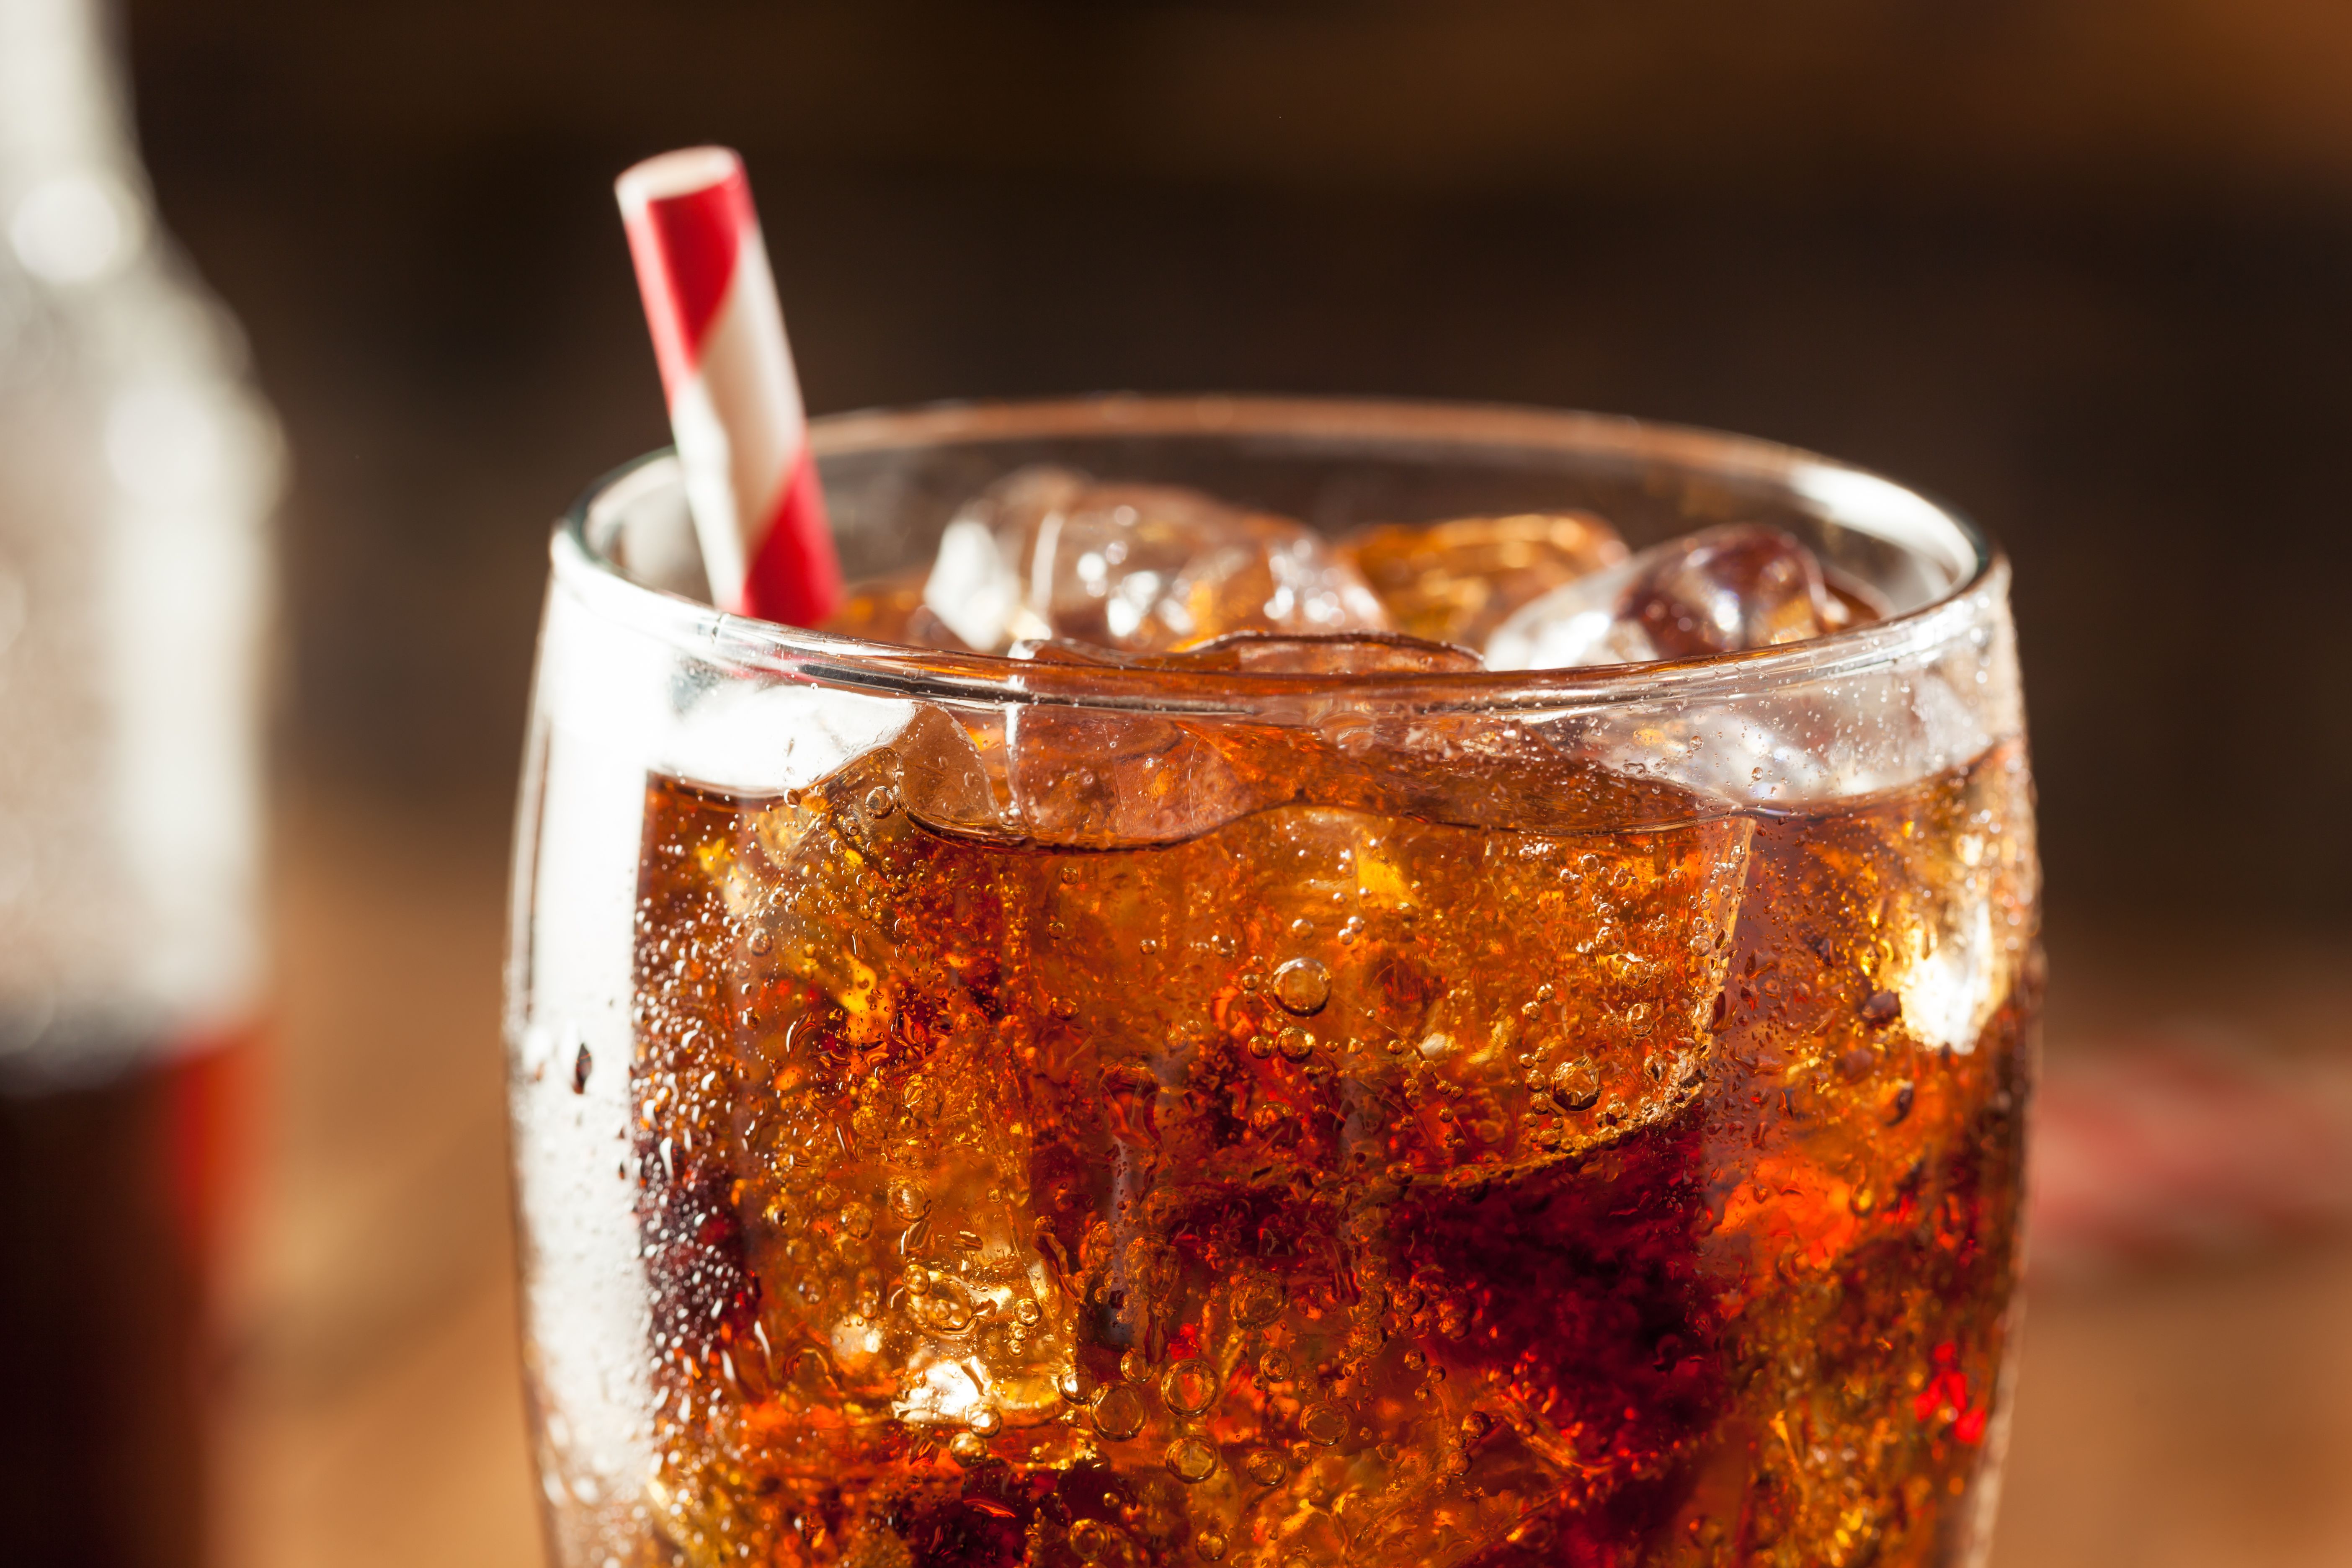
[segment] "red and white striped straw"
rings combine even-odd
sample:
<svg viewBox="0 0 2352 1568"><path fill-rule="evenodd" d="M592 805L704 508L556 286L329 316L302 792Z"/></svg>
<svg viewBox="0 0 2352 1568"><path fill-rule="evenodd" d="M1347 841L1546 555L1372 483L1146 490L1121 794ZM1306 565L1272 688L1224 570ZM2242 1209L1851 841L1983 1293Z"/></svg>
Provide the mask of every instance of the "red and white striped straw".
<svg viewBox="0 0 2352 1568"><path fill-rule="evenodd" d="M808 441L804 409L749 186L740 157L730 148L698 147L664 153L628 169L615 184L664 384L688 495L714 601L719 607L796 626L814 626L839 607L842 577Z"/></svg>

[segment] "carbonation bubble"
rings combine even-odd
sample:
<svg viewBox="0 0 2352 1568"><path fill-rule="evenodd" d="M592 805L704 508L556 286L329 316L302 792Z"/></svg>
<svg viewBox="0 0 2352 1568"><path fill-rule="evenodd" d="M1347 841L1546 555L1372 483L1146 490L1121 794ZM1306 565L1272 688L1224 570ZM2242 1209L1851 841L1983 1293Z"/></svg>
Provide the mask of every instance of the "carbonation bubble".
<svg viewBox="0 0 2352 1568"><path fill-rule="evenodd" d="M982 1437L971 1431L958 1432L948 1443L949 1453L959 1462L968 1464L985 1458L988 1447Z"/></svg>
<svg viewBox="0 0 2352 1568"><path fill-rule="evenodd" d="M1104 1561L1113 1550L1115 1532L1099 1520L1084 1518L1073 1522L1069 1533L1069 1542L1074 1552L1082 1562L1096 1563Z"/></svg>
<svg viewBox="0 0 2352 1568"><path fill-rule="evenodd" d="M1194 1550L1202 1560L1212 1563L1219 1562L1224 1557L1227 1548L1226 1539L1223 1533L1213 1530L1201 1532L1194 1538Z"/></svg>
<svg viewBox="0 0 2352 1568"><path fill-rule="evenodd" d="M1316 1404L1307 1407L1299 1416L1299 1430L1308 1440L1321 1447L1334 1447L1345 1437L1349 1426L1347 1415L1336 1406L1327 1404Z"/></svg>
<svg viewBox="0 0 2352 1568"><path fill-rule="evenodd" d="M1274 978L1274 989L1277 999L1286 1010L1297 1016L1310 1016L1319 1011L1327 1003L1329 994L1329 973L1321 962L1309 956L1287 961L1276 970Z"/></svg>
<svg viewBox="0 0 2352 1568"><path fill-rule="evenodd" d="M1276 1041L1271 1037L1262 1032L1252 1034L1247 1042L1247 1049L1252 1056L1259 1059L1267 1059L1275 1054Z"/></svg>
<svg viewBox="0 0 2352 1568"><path fill-rule="evenodd" d="M878 785L868 792L864 800L865 809L869 816L877 819L887 816L896 806L896 796L887 785Z"/></svg>
<svg viewBox="0 0 2352 1568"><path fill-rule="evenodd" d="M909 1223L921 1219L930 1209L932 1203L931 1195L914 1182L902 1181L892 1185L888 1194L888 1205L894 1214Z"/></svg>
<svg viewBox="0 0 2352 1568"><path fill-rule="evenodd" d="M1096 1401L1092 1416L1094 1426L1103 1436L1117 1441L1129 1438L1141 1429L1147 1415L1142 1400L1131 1388L1122 1384L1110 1387Z"/></svg>
<svg viewBox="0 0 2352 1568"><path fill-rule="evenodd" d="M852 1237L862 1239L871 1236L875 1227L875 1216L871 1207L861 1202L853 1202L841 1212L840 1222L845 1232Z"/></svg>
<svg viewBox="0 0 2352 1568"><path fill-rule="evenodd" d="M1282 1312L1284 1302L1283 1291L1272 1279L1254 1277L1239 1281L1233 1289L1232 1305L1234 1317L1242 1325L1255 1327L1271 1321Z"/></svg>
<svg viewBox="0 0 2352 1568"><path fill-rule="evenodd" d="M941 1110L943 1096L938 1086L929 1077L918 1076L908 1080L901 1098L901 1104L907 1114L919 1121L929 1121Z"/></svg>
<svg viewBox="0 0 2352 1568"><path fill-rule="evenodd" d="M1563 1064L1551 1075L1550 1087L1553 1099L1567 1109L1579 1110L1589 1109L1600 1097L1600 1080L1597 1069L1589 1059L1579 1058Z"/></svg>
<svg viewBox="0 0 2352 1568"><path fill-rule="evenodd" d="M1085 1398L1083 1386L1076 1371L1065 1371L1055 1375L1055 1384L1057 1391L1063 1399L1073 1404L1083 1403Z"/></svg>
<svg viewBox="0 0 2352 1568"><path fill-rule="evenodd" d="M935 1331L954 1334L969 1329L973 1320L972 1309L961 1286L952 1279L935 1277L928 1292L919 1296L913 1295L910 1288L909 1312L920 1325Z"/></svg>
<svg viewBox="0 0 2352 1568"><path fill-rule="evenodd" d="M1283 1029L1277 1038L1278 1047L1285 1058L1294 1063L1305 1060L1312 1051L1315 1040L1304 1031L1294 1026Z"/></svg>
<svg viewBox="0 0 2352 1568"><path fill-rule="evenodd" d="M1213 1370L1202 1360L1196 1358L1178 1362L1168 1369L1160 1383L1162 1396L1171 1410L1187 1416L1199 1415L1215 1403L1219 1393L1218 1381Z"/></svg>
<svg viewBox="0 0 2352 1568"><path fill-rule="evenodd" d="M1261 1355L1257 1363L1259 1378L1264 1384L1274 1384L1288 1381L1294 1371L1293 1359L1288 1352L1278 1347L1269 1349Z"/></svg>
<svg viewBox="0 0 2352 1568"><path fill-rule="evenodd" d="M1120 1375L1129 1383L1139 1383L1147 1381L1150 1372L1150 1360L1140 1348L1130 1348L1122 1354L1118 1363Z"/></svg>
<svg viewBox="0 0 2352 1568"><path fill-rule="evenodd" d="M1251 1481L1261 1486L1271 1487L1280 1484L1287 1473L1287 1465L1282 1455L1273 1449L1260 1448L1250 1453L1244 1460L1243 1467L1244 1473Z"/></svg>
<svg viewBox="0 0 2352 1568"><path fill-rule="evenodd" d="M1164 1458L1171 1472L1186 1484L1198 1484L1211 1478L1217 1466L1216 1451L1211 1444L1199 1436L1186 1436L1177 1439L1169 1446Z"/></svg>
<svg viewBox="0 0 2352 1568"><path fill-rule="evenodd" d="M747 948L755 956L764 956L772 951L773 943L772 933L764 927L753 926L747 938Z"/></svg>
<svg viewBox="0 0 2352 1568"><path fill-rule="evenodd" d="M1013 1316L1022 1325L1033 1327L1041 1321L1043 1315L1042 1308L1033 1298L1024 1298L1013 1307Z"/></svg>
<svg viewBox="0 0 2352 1568"><path fill-rule="evenodd" d="M967 1418L967 1425L971 1432L983 1438L992 1436L1002 1430L1003 1425L1003 1416L993 1405L982 1405L975 1407Z"/></svg>

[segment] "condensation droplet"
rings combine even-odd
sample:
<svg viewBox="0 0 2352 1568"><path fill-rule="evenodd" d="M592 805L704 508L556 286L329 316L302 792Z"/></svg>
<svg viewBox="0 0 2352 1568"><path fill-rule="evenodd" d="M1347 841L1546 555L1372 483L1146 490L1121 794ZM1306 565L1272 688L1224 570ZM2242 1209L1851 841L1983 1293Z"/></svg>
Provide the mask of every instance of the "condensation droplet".
<svg viewBox="0 0 2352 1568"><path fill-rule="evenodd" d="M1250 1453L1244 1461L1243 1469L1247 1478L1256 1485L1267 1487L1279 1485L1286 1476L1287 1466L1283 1455L1272 1449L1261 1448Z"/></svg>
<svg viewBox="0 0 2352 1568"><path fill-rule="evenodd" d="M586 1045L583 1044L578 1049L575 1058L572 1075L572 1089L575 1094L583 1094L593 1070L593 1064L592 1053Z"/></svg>
<svg viewBox="0 0 2352 1568"><path fill-rule="evenodd" d="M1199 1436L1186 1436L1177 1439L1169 1446L1165 1457L1166 1467L1182 1482L1195 1485L1206 1480L1214 1473L1217 1464L1216 1451L1211 1444Z"/></svg>
<svg viewBox="0 0 2352 1568"><path fill-rule="evenodd" d="M1209 1364L1195 1357L1175 1363L1165 1372L1160 1384L1161 1395L1171 1409L1185 1416L1198 1416L1216 1402L1219 1392L1218 1379Z"/></svg>
<svg viewBox="0 0 2352 1568"><path fill-rule="evenodd" d="M1130 1387L1121 1384L1107 1389L1095 1403L1092 1416L1094 1426L1103 1436L1117 1441L1129 1438L1141 1429L1147 1415L1142 1400Z"/></svg>
<svg viewBox="0 0 2352 1568"><path fill-rule="evenodd" d="M1303 1016L1317 1014L1326 1004L1329 995L1329 974L1324 964L1311 956L1291 959L1280 966L1274 974L1274 990L1279 1003L1292 1014Z"/></svg>

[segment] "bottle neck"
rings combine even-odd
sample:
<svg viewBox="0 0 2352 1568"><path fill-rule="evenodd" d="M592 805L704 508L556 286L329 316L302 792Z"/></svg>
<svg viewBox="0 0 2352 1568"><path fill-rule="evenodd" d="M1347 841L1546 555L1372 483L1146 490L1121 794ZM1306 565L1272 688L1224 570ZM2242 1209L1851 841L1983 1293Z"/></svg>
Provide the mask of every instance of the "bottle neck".
<svg viewBox="0 0 2352 1568"><path fill-rule="evenodd" d="M100 280L130 263L142 248L150 227L149 203L117 58L112 11L102 0L0 0L0 263L12 262L38 282L66 288Z"/></svg>

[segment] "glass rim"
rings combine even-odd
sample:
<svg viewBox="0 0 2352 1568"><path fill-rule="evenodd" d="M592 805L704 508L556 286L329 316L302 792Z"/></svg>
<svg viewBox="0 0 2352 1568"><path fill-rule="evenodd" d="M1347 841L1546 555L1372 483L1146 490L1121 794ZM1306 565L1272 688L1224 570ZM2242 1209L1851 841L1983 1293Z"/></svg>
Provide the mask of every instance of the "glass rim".
<svg viewBox="0 0 2352 1568"><path fill-rule="evenodd" d="M1355 703L1422 712L1568 711L1742 696L1924 661L1983 623L2008 591L2008 558L1965 514L1871 470L1763 438L1623 416L1510 405L1372 398L1111 395L940 404L830 414L810 421L811 449L817 458L927 446L1050 437L1183 437L1374 442L1431 455L1514 447L1671 466L1780 485L1827 520L1852 528L1864 508L1877 514L1862 531L1931 558L1953 573L1952 585L1931 602L1887 619L1798 643L1688 659L1552 669L1296 673L1054 663L874 643L737 615L635 580L590 542L592 522L675 480L675 448L662 447L615 468L591 484L559 521L550 545L554 582L596 613L703 660L736 671L959 706L1045 705L1266 718L1297 700L1344 697Z"/></svg>

